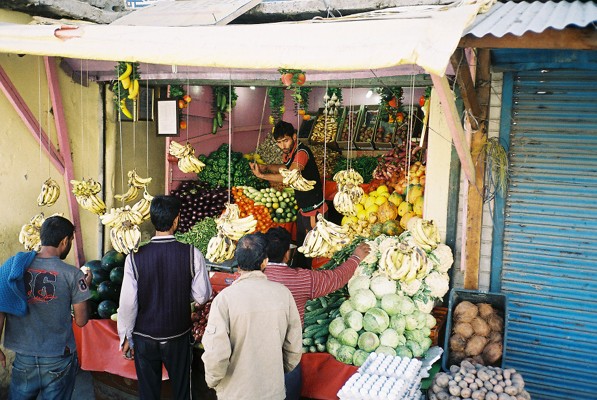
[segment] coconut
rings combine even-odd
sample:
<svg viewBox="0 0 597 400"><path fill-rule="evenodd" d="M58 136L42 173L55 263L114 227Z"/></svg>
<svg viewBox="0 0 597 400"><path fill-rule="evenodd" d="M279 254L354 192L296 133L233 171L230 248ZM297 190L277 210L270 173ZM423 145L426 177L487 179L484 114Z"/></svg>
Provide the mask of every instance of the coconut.
<svg viewBox="0 0 597 400"><path fill-rule="evenodd" d="M488 342L488 338L481 336L475 335L471 337L467 343L465 350L466 355L471 356L478 355L482 353L485 347Z"/></svg>
<svg viewBox="0 0 597 400"><path fill-rule="evenodd" d="M489 336L489 335L491 331L489 324L484 320L480 317L476 317L471 321L470 325L471 325L473 329L475 334L479 336L485 336L485 337Z"/></svg>
<svg viewBox="0 0 597 400"><path fill-rule="evenodd" d="M455 324L453 331L454 333L459 335L463 337L463 338L467 338L471 337L474 333L474 330L471 324L467 322L462 322L460 321Z"/></svg>
<svg viewBox="0 0 597 400"><path fill-rule="evenodd" d="M473 320L478 314L478 309L475 304L468 301L463 301L457 305L454 310L454 318L456 321L469 322Z"/></svg>

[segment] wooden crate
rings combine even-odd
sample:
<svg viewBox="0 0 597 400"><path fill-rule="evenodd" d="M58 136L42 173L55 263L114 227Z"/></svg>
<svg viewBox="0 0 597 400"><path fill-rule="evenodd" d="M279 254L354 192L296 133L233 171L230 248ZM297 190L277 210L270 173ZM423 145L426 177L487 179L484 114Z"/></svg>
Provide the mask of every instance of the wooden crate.
<svg viewBox="0 0 597 400"><path fill-rule="evenodd" d="M366 149L373 149L373 138L376 128L379 111L377 106L365 106L361 119L359 123L358 128L355 133L355 146L359 149L363 150Z"/></svg>
<svg viewBox="0 0 597 400"><path fill-rule="evenodd" d="M354 141L354 137L359 125L360 120L365 106L361 106L357 106L347 107L343 118L342 123L339 127L336 141L337 141L339 148L344 150L350 148L355 149ZM352 138L349 137L352 133Z"/></svg>
<svg viewBox="0 0 597 400"><path fill-rule="evenodd" d="M432 314L436 319L436 324L431 330L430 337L432 341L432 346L436 346L440 343L443 343L443 337L445 333L445 326L448 312L448 308L444 307L436 307L432 310Z"/></svg>

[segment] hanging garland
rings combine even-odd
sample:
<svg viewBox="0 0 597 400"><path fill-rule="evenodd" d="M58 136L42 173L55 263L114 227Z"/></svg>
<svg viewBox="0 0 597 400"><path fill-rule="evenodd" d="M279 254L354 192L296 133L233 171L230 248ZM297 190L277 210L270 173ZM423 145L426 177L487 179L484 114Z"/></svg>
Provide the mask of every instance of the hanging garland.
<svg viewBox="0 0 597 400"><path fill-rule="evenodd" d="M379 115L381 120L392 122L396 121L401 108L403 97L403 88L398 86L396 87L383 87L375 89L380 96L379 107Z"/></svg>
<svg viewBox="0 0 597 400"><path fill-rule="evenodd" d="M177 99L177 104L179 109L183 109L187 108L192 99L190 95L186 94L186 92L183 85L171 85L169 89L169 93L168 97L172 99ZM187 122L183 113L181 112L179 115L179 127L183 130L187 128Z"/></svg>
<svg viewBox="0 0 597 400"><path fill-rule="evenodd" d="M223 128L223 123L226 117L226 113L228 113L235 107L238 96L234 87L229 88L228 86L212 86L212 111L213 115L212 128L212 134L216 134L219 128Z"/></svg>
<svg viewBox="0 0 597 400"><path fill-rule="evenodd" d="M126 103L127 99L133 101L133 106L135 106L139 95L139 80L140 76L138 71L139 63L135 62L132 63L128 62L120 61L115 68L118 76L117 80L112 81L111 89L114 94L114 101L116 109L119 110L129 119L136 119L136 116L128 108Z"/></svg>
<svg viewBox="0 0 597 400"><path fill-rule="evenodd" d="M282 116L285 111L284 102L284 89L280 87L272 87L268 89L269 107L270 105L271 114L269 117L269 123L273 126L281 120Z"/></svg>

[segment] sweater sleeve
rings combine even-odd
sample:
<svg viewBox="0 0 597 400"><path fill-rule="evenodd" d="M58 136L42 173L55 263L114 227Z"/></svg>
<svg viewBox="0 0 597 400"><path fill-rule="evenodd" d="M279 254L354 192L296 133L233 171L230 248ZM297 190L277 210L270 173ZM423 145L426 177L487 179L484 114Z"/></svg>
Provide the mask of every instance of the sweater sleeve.
<svg viewBox="0 0 597 400"><path fill-rule="evenodd" d="M229 365L232 352L232 347L228 333L229 329L229 316L227 306L222 296L216 296L213 300L208 319L208 321L202 341L205 351L202 357L205 368L205 378L207 385L211 388L215 388L225 376Z"/></svg>
<svg viewBox="0 0 597 400"><path fill-rule="evenodd" d="M345 286L353 275L360 261L357 256L351 255L346 261L336 268L332 270L317 271L319 270L311 271L313 280L312 293L311 299L324 296Z"/></svg>

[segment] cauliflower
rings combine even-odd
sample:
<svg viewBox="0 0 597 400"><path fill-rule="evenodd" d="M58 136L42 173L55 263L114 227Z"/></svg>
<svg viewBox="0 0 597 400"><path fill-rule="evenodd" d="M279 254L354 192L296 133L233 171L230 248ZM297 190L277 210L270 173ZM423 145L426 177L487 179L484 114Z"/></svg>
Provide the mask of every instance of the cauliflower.
<svg viewBox="0 0 597 400"><path fill-rule="evenodd" d="M442 298L446 294L449 289L449 277L447 273L441 273L437 271L432 271L425 279L425 284L430 291L429 296L436 298Z"/></svg>
<svg viewBox="0 0 597 400"><path fill-rule="evenodd" d="M422 285L422 281L418 279L416 279L408 283L404 282L400 282L400 288L403 293L408 296L413 296L418 292Z"/></svg>
<svg viewBox="0 0 597 400"><path fill-rule="evenodd" d="M418 310L422 313L426 314L430 314L435 304L434 300L433 299L426 296L419 296L415 297L414 302Z"/></svg>
<svg viewBox="0 0 597 400"><path fill-rule="evenodd" d="M441 273L445 273L450 269L454 261L451 248L444 244L440 243L437 247L430 255L433 260L436 264L435 269Z"/></svg>
<svg viewBox="0 0 597 400"><path fill-rule="evenodd" d="M366 244L368 244L370 248L370 252L369 253L361 262L367 264L374 264L378 262L379 255L378 248L378 243L374 240L370 240L372 241L366 241Z"/></svg>
<svg viewBox="0 0 597 400"><path fill-rule="evenodd" d="M378 248L379 249L379 253L381 254L388 248L394 247L398 247L400 243L395 237L389 237L384 235L380 235L381 240L380 240Z"/></svg>

